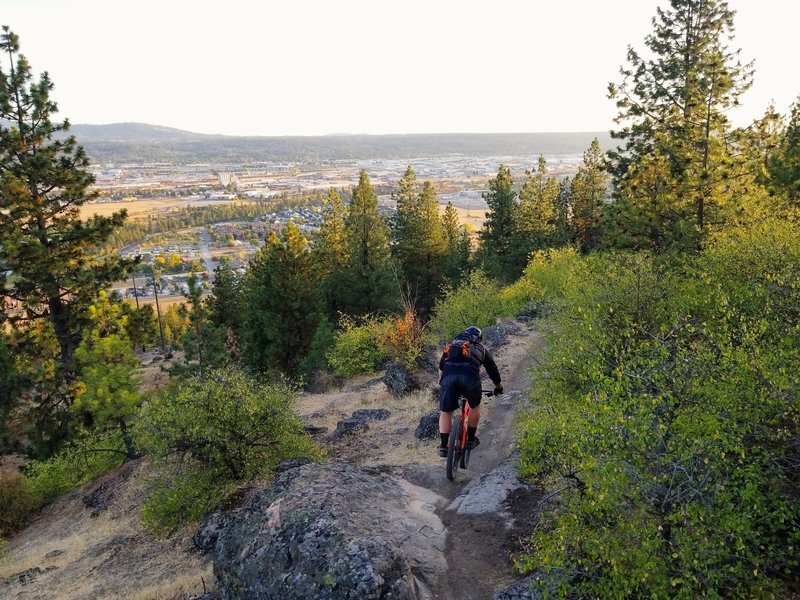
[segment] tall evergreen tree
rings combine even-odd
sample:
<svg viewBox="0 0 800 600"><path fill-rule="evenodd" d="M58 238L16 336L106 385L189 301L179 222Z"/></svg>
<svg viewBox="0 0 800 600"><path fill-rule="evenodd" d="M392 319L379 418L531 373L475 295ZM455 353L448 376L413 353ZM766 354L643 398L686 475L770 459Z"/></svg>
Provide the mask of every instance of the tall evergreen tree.
<svg viewBox="0 0 800 600"><path fill-rule="evenodd" d="M323 201L325 209L321 226L313 253L315 267L318 272L318 279L322 288L322 294L327 306L328 315L335 319L340 308L337 303L337 299L343 295L343 274L347 261L347 244L346 221L348 213L348 208L343 202L340 195L334 188L330 188Z"/></svg>
<svg viewBox="0 0 800 600"><path fill-rule="evenodd" d="M479 236L481 242L477 257L479 263L487 273L495 277L509 281L517 275L517 259L514 247L515 217L517 206L517 196L513 186L513 182L510 169L504 165L500 165L497 177L489 179L488 190L482 195L490 210L486 214L486 220Z"/></svg>
<svg viewBox="0 0 800 600"><path fill-rule="evenodd" d="M800 207L800 95L793 105L787 126L775 152L768 160L767 165L772 189L784 195L789 202L796 208Z"/></svg>
<svg viewBox="0 0 800 600"><path fill-rule="evenodd" d="M203 301L202 297L203 289L196 275L192 273L188 280L188 289L184 296L189 302L181 308L189 322L189 326L181 338L180 343L181 348L184 352L184 364L178 368L178 372L198 372L202 378L211 369L224 366L228 359L225 349L226 326L216 325L213 320L209 302Z"/></svg>
<svg viewBox="0 0 800 600"><path fill-rule="evenodd" d="M404 282L414 303L417 314L426 318L432 309L444 279L445 266L444 261L446 245L435 190L431 182L425 180L420 191L413 169L409 166L399 184L399 191L393 194L397 208L396 217L393 224L394 242L393 249Z"/></svg>
<svg viewBox="0 0 800 600"><path fill-rule="evenodd" d="M83 416L83 422L98 431L118 431L124 443L126 458L133 459L139 455L129 428L131 420L137 413L142 401L138 371L139 363L133 352L131 342L126 335L127 319L120 303L114 301L101 292L94 304L90 306L88 311L92 326L85 331L83 339L76 349L76 356L79 367L79 379L76 385L76 398L70 409Z"/></svg>
<svg viewBox="0 0 800 600"><path fill-rule="evenodd" d="M595 138L583 156L583 160L571 184L572 218L576 241L585 253L599 247L601 240L601 222L607 194L607 188L608 176L605 169L605 161L597 138Z"/></svg>
<svg viewBox="0 0 800 600"><path fill-rule="evenodd" d="M409 165L398 183L398 190L391 194L396 206L396 213L392 221L392 249L401 270L407 279L406 267L413 260L408 252L416 232L416 222L418 218L420 194L419 186L413 168Z"/></svg>
<svg viewBox="0 0 800 600"><path fill-rule="evenodd" d="M416 301L417 314L424 318L430 315L443 284L445 276L445 268L446 244L439 209L439 205L433 184L426 180L419 195L418 210L415 226L416 235L409 241L412 259L405 265L404 272Z"/></svg>
<svg viewBox="0 0 800 600"><path fill-rule="evenodd" d="M558 196L556 200L556 230L555 237L557 247L574 241L573 216L572 181L571 177L564 177L558 181Z"/></svg>
<svg viewBox="0 0 800 600"><path fill-rule="evenodd" d="M245 282L246 311L244 336L245 348L243 359L252 366L264 372L278 371L290 376L297 376L301 364L307 353L322 315L322 302L312 258L307 241L296 224L290 221L281 237L271 233L266 242L250 263Z"/></svg>
<svg viewBox="0 0 800 600"><path fill-rule="evenodd" d="M471 253L471 242L469 234L460 224L457 210L449 201L442 216L442 228L445 245L444 258L444 274L445 282L454 287L458 286L469 272Z"/></svg>
<svg viewBox="0 0 800 600"><path fill-rule="evenodd" d="M514 215L514 279L520 275L527 264L529 254L533 251L554 245L558 218L557 204L559 193L558 181L547 173L546 157L540 154L536 172L527 171L528 176L519 193L519 204Z"/></svg>
<svg viewBox="0 0 800 600"><path fill-rule="evenodd" d="M345 223L346 233L346 250L347 262L344 266L342 274L343 285L338 294L338 304L344 312L355 316L359 316L392 308L397 300L397 283L389 245L389 229L385 219L378 212L377 199L366 171L362 170L359 176L359 181L353 191L353 197Z"/></svg>
<svg viewBox="0 0 800 600"><path fill-rule="evenodd" d="M84 329L89 326L87 309L101 290L124 277L132 263L115 257L96 258L95 252L125 220L125 210L108 217L97 216L82 222L79 207L98 195L88 188L95 180L87 170L88 158L73 136L61 137L69 128L68 121L53 124L51 116L58 108L50 96L53 84L46 72L34 81L28 61L19 51L19 38L7 27L3 27L0 49L8 57L8 70L0 69L0 265L14 273L0 290L0 304L18 306L21 310L8 315L8 322L13 327L39 320L47 320L51 325L59 350L56 373L50 381L52 393L39 399L37 414L41 426L51 430L46 435L54 447L67 433L67 407L71 401L68 384L75 376L74 353Z"/></svg>
<svg viewBox="0 0 800 600"><path fill-rule="evenodd" d="M696 248L709 226L723 222L731 205L738 196L728 183L744 171L743 161L733 151L733 132L725 111L738 103L738 97L750 86L752 73L751 65L743 65L728 45L732 38L734 14L724 0L671 0L668 9L657 9L653 32L644 40L652 58L645 58L632 48L628 50L629 66L621 69L622 84L609 86L610 97L615 99L620 112L615 121L623 126L611 135L624 144L608 154L618 200L612 212L617 239L611 241L619 246L621 241L658 249L663 246ZM660 180L668 194L657 197L652 196L653 186ZM674 232L659 229L674 226Z"/></svg>
<svg viewBox="0 0 800 600"><path fill-rule="evenodd" d="M214 278L211 290L211 295L208 300L209 320L213 325L230 329L238 334L241 328L243 316L242 278L232 267L229 260L223 257L220 262L214 270Z"/></svg>

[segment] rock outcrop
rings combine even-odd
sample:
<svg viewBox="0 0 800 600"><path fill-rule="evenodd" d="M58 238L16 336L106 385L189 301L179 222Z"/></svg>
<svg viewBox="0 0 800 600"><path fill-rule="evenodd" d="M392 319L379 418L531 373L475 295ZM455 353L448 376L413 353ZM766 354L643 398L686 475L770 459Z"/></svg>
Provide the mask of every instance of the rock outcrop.
<svg viewBox="0 0 800 600"><path fill-rule="evenodd" d="M303 465L280 473L275 485L255 492L242 508L228 517L222 530L215 532L214 569L221 598L225 600L253 598L289 600L299 599L426 600L432 597L428 587L447 569L444 554L445 529L433 510L440 497L401 478L373 469L366 469L343 463Z"/></svg>
<svg viewBox="0 0 800 600"><path fill-rule="evenodd" d="M396 397L401 397L421 388L422 386L418 376L400 363L393 361L387 365L383 379L389 393Z"/></svg>

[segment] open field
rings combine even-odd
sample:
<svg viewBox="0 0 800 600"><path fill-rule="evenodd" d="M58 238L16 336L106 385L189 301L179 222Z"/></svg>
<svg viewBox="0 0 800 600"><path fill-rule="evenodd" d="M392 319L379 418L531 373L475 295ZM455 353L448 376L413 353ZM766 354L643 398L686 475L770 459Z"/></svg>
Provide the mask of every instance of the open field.
<svg viewBox="0 0 800 600"><path fill-rule="evenodd" d="M178 208L189 206L208 206L216 204L229 204L231 200L209 200L193 198L183 198L170 198L136 199L114 202L101 202L86 204L80 207L80 217L84 220L96 214L100 216L107 216L126 208L130 220L143 219L149 215L163 214Z"/></svg>
<svg viewBox="0 0 800 600"><path fill-rule="evenodd" d="M138 199L128 201L114 202L102 202L86 204L80 207L80 213L81 219L87 219L93 215L108 216L123 209L127 209L129 219L143 218L149 215L166 212L183 205L187 204L187 199L165 198L163 199L148 199L144 200Z"/></svg>

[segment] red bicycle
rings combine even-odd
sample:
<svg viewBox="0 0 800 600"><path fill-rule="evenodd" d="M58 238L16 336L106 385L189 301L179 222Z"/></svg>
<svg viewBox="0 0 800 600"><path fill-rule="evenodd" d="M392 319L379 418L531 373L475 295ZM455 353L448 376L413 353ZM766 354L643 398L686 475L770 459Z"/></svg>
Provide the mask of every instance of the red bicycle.
<svg viewBox="0 0 800 600"><path fill-rule="evenodd" d="M466 448L467 434L467 427L470 408L469 404L463 395L459 399L460 412L453 414L451 427L451 431L449 436L446 469L447 480L453 481L459 468L466 469L469 461L471 450ZM493 396L493 390L482 390L482 394L486 396Z"/></svg>

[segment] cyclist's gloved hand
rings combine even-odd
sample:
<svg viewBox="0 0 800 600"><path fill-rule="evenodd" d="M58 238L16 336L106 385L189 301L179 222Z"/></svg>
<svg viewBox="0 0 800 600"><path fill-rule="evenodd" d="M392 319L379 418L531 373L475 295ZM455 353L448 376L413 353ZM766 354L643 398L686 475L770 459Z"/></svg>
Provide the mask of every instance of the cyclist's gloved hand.
<svg viewBox="0 0 800 600"><path fill-rule="evenodd" d="M493 393L495 396L499 395L503 393L503 386L499 384L495 386Z"/></svg>

